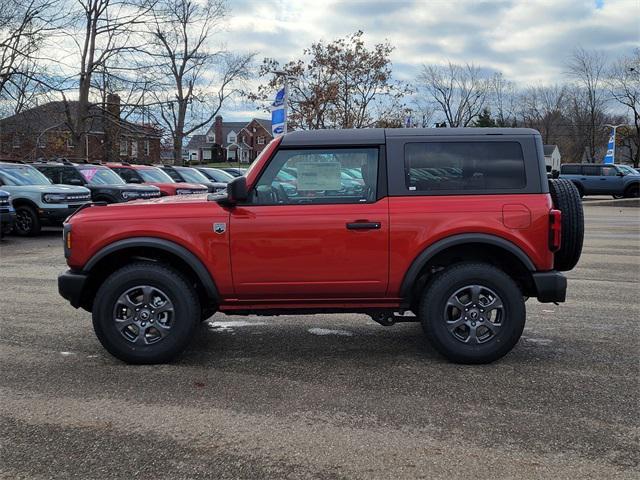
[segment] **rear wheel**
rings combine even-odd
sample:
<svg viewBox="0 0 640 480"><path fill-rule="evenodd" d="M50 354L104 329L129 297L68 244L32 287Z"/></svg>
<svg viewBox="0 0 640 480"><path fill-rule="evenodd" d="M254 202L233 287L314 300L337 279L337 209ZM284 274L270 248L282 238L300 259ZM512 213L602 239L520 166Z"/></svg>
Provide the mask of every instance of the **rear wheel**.
<svg viewBox="0 0 640 480"><path fill-rule="evenodd" d="M631 185L625 189L624 197L627 198L636 198L640 197L640 184L633 184L635 185Z"/></svg>
<svg viewBox="0 0 640 480"><path fill-rule="evenodd" d="M570 181L563 179L557 179L553 180L549 180L549 189L552 199L554 207L561 211L561 247L554 255L554 269L561 271L567 271L573 269L580 258L583 245L584 231L584 218L582 202L577 187Z"/></svg>
<svg viewBox="0 0 640 480"><path fill-rule="evenodd" d="M35 209L27 205L23 205L16 207L16 217L14 223L14 232L20 236L34 236L40 233L41 229L41 224Z"/></svg>
<svg viewBox="0 0 640 480"><path fill-rule="evenodd" d="M488 363L499 359L511 350L519 340L525 325L526 313L524 298L516 283L504 272L491 265L482 263L458 264L441 273L430 282L423 295L419 312L419 316L427 339L439 352L453 362L473 364Z"/></svg>
<svg viewBox="0 0 640 480"><path fill-rule="evenodd" d="M96 335L107 351L116 357L128 363L137 364L151 364L168 362L181 353L186 347L200 318L200 308L197 295L187 280L178 272L166 266L152 263L140 262L121 268L107 278L97 292L93 309L93 324Z"/></svg>

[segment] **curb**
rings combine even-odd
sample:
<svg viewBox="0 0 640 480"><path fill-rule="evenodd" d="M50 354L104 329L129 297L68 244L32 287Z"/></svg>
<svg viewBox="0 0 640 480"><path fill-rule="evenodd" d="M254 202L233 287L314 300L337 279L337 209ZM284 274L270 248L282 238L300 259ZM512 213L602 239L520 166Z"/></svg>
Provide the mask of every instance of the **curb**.
<svg viewBox="0 0 640 480"><path fill-rule="evenodd" d="M626 198L628 199L609 200L583 201L583 207L592 206L600 206L623 207L640 207L640 198Z"/></svg>

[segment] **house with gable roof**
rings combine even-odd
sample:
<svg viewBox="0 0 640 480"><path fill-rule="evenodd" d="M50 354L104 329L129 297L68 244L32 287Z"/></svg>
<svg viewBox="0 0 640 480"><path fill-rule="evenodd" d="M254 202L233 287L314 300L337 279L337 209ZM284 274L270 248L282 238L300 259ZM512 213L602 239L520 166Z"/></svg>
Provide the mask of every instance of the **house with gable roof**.
<svg viewBox="0 0 640 480"><path fill-rule="evenodd" d="M187 145L188 161L196 163L209 162L228 162L251 163L273 138L271 131L271 120L254 118L248 122L224 122L222 116L217 116L211 128L203 135L193 135Z"/></svg>

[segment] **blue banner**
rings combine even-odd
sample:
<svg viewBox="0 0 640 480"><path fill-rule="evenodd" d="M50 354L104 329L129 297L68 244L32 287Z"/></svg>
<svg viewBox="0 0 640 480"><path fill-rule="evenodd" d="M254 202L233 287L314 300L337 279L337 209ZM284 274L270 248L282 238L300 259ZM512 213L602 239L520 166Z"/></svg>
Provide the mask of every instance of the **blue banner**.
<svg viewBox="0 0 640 480"><path fill-rule="evenodd" d="M614 164L615 138L615 131L614 129L608 141L607 151L603 161L604 164Z"/></svg>
<svg viewBox="0 0 640 480"><path fill-rule="evenodd" d="M284 133L285 129L286 119L286 113L285 106L286 97L285 90L284 88L278 91L272 104L271 114L272 116L271 120L272 122L272 135L275 137Z"/></svg>

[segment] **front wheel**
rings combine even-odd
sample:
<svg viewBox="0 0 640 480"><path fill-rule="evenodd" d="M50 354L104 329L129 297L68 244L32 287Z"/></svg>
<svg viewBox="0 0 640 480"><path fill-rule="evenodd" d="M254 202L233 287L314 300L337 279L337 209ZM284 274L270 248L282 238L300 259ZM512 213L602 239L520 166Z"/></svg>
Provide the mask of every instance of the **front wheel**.
<svg viewBox="0 0 640 480"><path fill-rule="evenodd" d="M504 272L488 264L480 263L468 263L454 266L442 272L429 283L422 298L419 316L427 339L440 353L453 362L469 364L489 363L500 358L509 352L519 340L524 328L526 316L524 297L514 280Z"/></svg>
<svg viewBox="0 0 640 480"><path fill-rule="evenodd" d="M34 208L27 205L22 205L17 207L16 208L16 217L14 223L14 232L20 236L34 236L39 234L41 230L41 225L40 220Z"/></svg>
<svg viewBox="0 0 640 480"><path fill-rule="evenodd" d="M180 354L188 345L200 317L200 306L196 292L182 274L164 265L145 262L138 262L122 268L110 275L100 287L96 295L92 313L94 330L99 340L107 351L119 359L131 364L151 364L168 362Z"/></svg>

